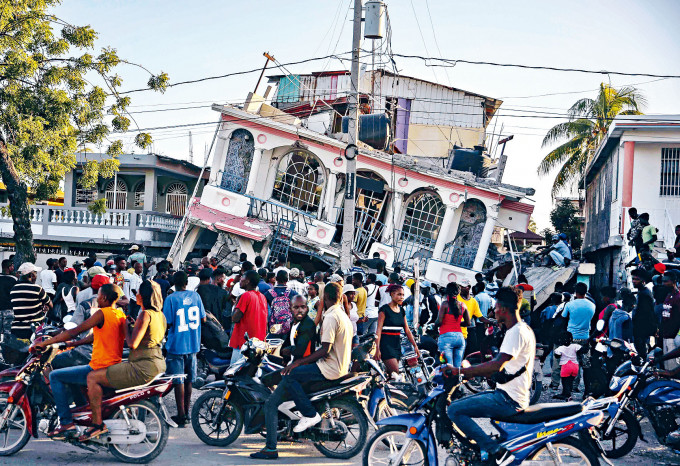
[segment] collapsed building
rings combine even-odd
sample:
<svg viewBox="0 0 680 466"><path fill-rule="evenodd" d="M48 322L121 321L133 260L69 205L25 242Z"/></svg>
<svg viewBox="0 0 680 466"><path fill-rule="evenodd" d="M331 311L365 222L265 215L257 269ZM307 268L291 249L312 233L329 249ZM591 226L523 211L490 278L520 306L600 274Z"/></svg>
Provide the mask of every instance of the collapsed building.
<svg viewBox="0 0 680 466"><path fill-rule="evenodd" d="M370 257L377 252L390 266L412 271L416 263L432 282L443 284L483 270L490 264L486 259L494 228L498 226L513 231L526 231L534 205L523 201L535 190L501 183L505 160L488 155L486 148L488 126L502 102L496 99L415 78L398 76L384 70L361 72L359 95L360 110L353 251L360 257ZM243 107L215 104L211 108L221 114L209 180L200 197L192 199L168 257L176 263L185 259L205 230L219 234L211 253L226 262L238 259L238 253L260 254L272 261L281 254L308 272L324 270L339 263L346 179L347 101L350 90L350 72L341 71L270 77L270 85L262 96L251 93Z"/></svg>

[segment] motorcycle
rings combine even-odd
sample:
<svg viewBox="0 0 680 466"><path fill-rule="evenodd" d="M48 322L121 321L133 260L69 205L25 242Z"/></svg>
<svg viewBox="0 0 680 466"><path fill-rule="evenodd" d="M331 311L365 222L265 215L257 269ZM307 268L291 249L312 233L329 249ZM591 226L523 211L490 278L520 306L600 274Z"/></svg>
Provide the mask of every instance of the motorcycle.
<svg viewBox="0 0 680 466"><path fill-rule="evenodd" d="M195 380L192 386L197 389L200 388L206 384L208 377L214 375L216 380L223 378L224 373L230 365L231 357L231 351L219 352L202 346L200 351L197 355L197 371Z"/></svg>
<svg viewBox="0 0 680 466"><path fill-rule="evenodd" d="M618 407L604 421L598 429L601 440L608 458L621 458L633 450L638 438L645 440L639 423L645 416L649 419L659 443L680 452L680 442L668 435L680 428L680 383L674 380L660 379L655 373L653 362L659 358L662 352L659 348L654 350L647 361L642 362L633 349L620 340L601 339L599 343L616 351L625 348L630 359L619 365L612 378L609 387L618 400Z"/></svg>
<svg viewBox="0 0 680 466"><path fill-rule="evenodd" d="M433 387L408 413L383 420L378 423L380 427L368 441L363 458L363 466L382 464L398 465L402 464L438 466L438 445L447 450L446 465L467 464L481 460L476 446L455 429L446 412L449 402L455 397L459 397L462 378L444 377L440 366L433 374ZM526 410L505 418L492 419L492 424L498 432L497 439L506 451L502 458L496 460L499 465L517 465L528 459L531 463L526 464L559 464L560 458L569 456L591 466L599 465L598 457L590 445L571 435L598 426L603 418L603 413L578 403L556 403L530 406Z"/></svg>
<svg viewBox="0 0 680 466"><path fill-rule="evenodd" d="M195 403L191 414L192 426L199 439L208 445L224 447L234 442L245 428L245 434L259 433L263 435L265 425L264 404L272 392L272 387L280 381L280 371L283 367L268 360L267 355L272 349L267 343L246 337L246 341L240 350L244 358L229 368L225 374L225 380L213 382L202 388L207 390ZM329 458L348 459L359 453L363 448L368 431L368 420L364 409L357 400L357 393L364 389L369 378L351 373L337 380L311 383L303 385L312 403L323 418L321 422L301 433L292 432L301 416L294 408L294 401L283 402L279 407L279 436L283 438L304 439L311 440L316 449Z"/></svg>
<svg viewBox="0 0 680 466"><path fill-rule="evenodd" d="M168 424L177 427L169 416L161 397L172 391L172 380L178 376L160 376L146 385L115 391L105 391L101 406L103 421L110 432L99 437L80 443L76 437L60 440L92 452L105 448L120 461L131 463L149 463L162 452L168 440ZM66 346L60 344L48 346L42 354L33 354L17 374L13 381L0 383L0 410L0 436L5 437L0 450L0 456L10 456L24 448L31 436L38 438L39 432L47 433L55 429L58 423L58 417L47 374L52 360ZM90 405L86 404L70 409L80 435L92 422Z"/></svg>
<svg viewBox="0 0 680 466"><path fill-rule="evenodd" d="M493 360L497 355L505 333L495 325L487 327L486 336L481 343L481 350L477 352L469 353L464 360L464 364L475 365ZM537 343L534 364L534 369L532 374L531 393L530 404L535 404L539 401L543 388L543 364L546 354L547 345ZM466 389L473 393L478 393L483 391L495 389L496 383L493 379L485 377L473 377L462 382Z"/></svg>

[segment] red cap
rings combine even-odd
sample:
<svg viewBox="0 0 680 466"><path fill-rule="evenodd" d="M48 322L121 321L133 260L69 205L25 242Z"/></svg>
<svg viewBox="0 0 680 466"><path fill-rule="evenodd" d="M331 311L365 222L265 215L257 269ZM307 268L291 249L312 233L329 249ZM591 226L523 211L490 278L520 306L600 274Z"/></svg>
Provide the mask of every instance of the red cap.
<svg viewBox="0 0 680 466"><path fill-rule="evenodd" d="M99 275L95 275L92 279L91 284L92 289L96 291L104 285L110 283L110 279L107 275L97 274Z"/></svg>
<svg viewBox="0 0 680 466"><path fill-rule="evenodd" d="M654 265L654 268L657 272L661 274L665 273L666 269L666 266L662 263L658 263Z"/></svg>
<svg viewBox="0 0 680 466"><path fill-rule="evenodd" d="M76 272L74 268L70 267L69 268L65 268L64 271L65 272L74 272L74 273Z"/></svg>

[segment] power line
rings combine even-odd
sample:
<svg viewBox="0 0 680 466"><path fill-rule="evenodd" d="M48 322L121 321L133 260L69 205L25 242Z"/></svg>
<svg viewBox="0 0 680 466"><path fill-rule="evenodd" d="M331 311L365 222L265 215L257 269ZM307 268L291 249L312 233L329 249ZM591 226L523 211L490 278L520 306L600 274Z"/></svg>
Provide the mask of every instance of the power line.
<svg viewBox="0 0 680 466"><path fill-rule="evenodd" d="M242 75L263 71L261 67L253 69L229 73L221 75L204 77L191 80L181 81L176 83L168 84L168 88L189 84L193 84L206 81L213 80ZM344 55L352 53L350 51L336 55L332 54L321 57L315 57L303 60L281 64L281 66L288 66L301 64L328 59L334 57L339 58L339 55ZM138 92L142 92L152 90L148 88L142 88L119 92L118 94L128 94Z"/></svg>
<svg viewBox="0 0 680 466"><path fill-rule="evenodd" d="M638 76L642 77L663 78L668 78L679 79L680 75L645 73L637 73L617 71L597 70L592 70L577 68L562 68L550 66L545 66L518 64L492 62L486 61L477 61L461 59L448 59L433 57L426 57L418 55L408 55L395 53L394 56L409 59L419 59L427 62L427 60L444 62L446 65L425 64L428 66L453 67L458 63L462 63L476 65L483 65L503 67L510 67L537 70L544 70L566 72L574 72L603 75Z"/></svg>

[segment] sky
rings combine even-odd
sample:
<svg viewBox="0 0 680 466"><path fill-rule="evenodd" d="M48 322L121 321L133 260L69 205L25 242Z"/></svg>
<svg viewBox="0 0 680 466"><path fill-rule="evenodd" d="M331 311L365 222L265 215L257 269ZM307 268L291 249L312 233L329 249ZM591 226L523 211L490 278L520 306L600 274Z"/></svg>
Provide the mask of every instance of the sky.
<svg viewBox="0 0 680 466"><path fill-rule="evenodd" d="M394 53L456 59L627 72L680 75L680 29L676 26L680 13L680 1L672 0L573 0L569 2L517 1L387 0L393 33L392 46ZM252 0L247 2L203 1L65 0L53 13L74 25L91 25L98 33L97 45L114 47L123 59L140 64L153 72L168 72L170 83L258 68L264 64L263 51L271 52L281 64L351 50L353 0ZM554 175L539 178L535 169L550 149L540 146L547 129L560 122L567 109L579 98L595 96L601 81L616 87L635 83L647 99L645 114L680 114L680 79L669 79L544 71L462 64L445 69L426 66L422 60L395 59L401 74L438 82L503 100L499 116L491 122L490 131L515 136L507 145L508 162L503 182L535 188L537 194L525 202L535 202L534 218L540 229L548 227L552 203L550 192ZM177 158L189 159L189 129L192 133L194 160L200 163L212 138L218 114L210 109L210 103L241 103L254 88L259 72L170 88L163 94L148 91L129 94L132 99L130 111L140 129L199 123L204 125L151 131L155 152ZM122 90L144 88L149 74L130 65L116 69L123 81ZM349 68L349 64L332 59L287 67L293 73ZM131 134L124 137L126 151L134 151ZM506 108L527 117L503 116ZM271 68L269 74L282 74L281 69Z"/></svg>

